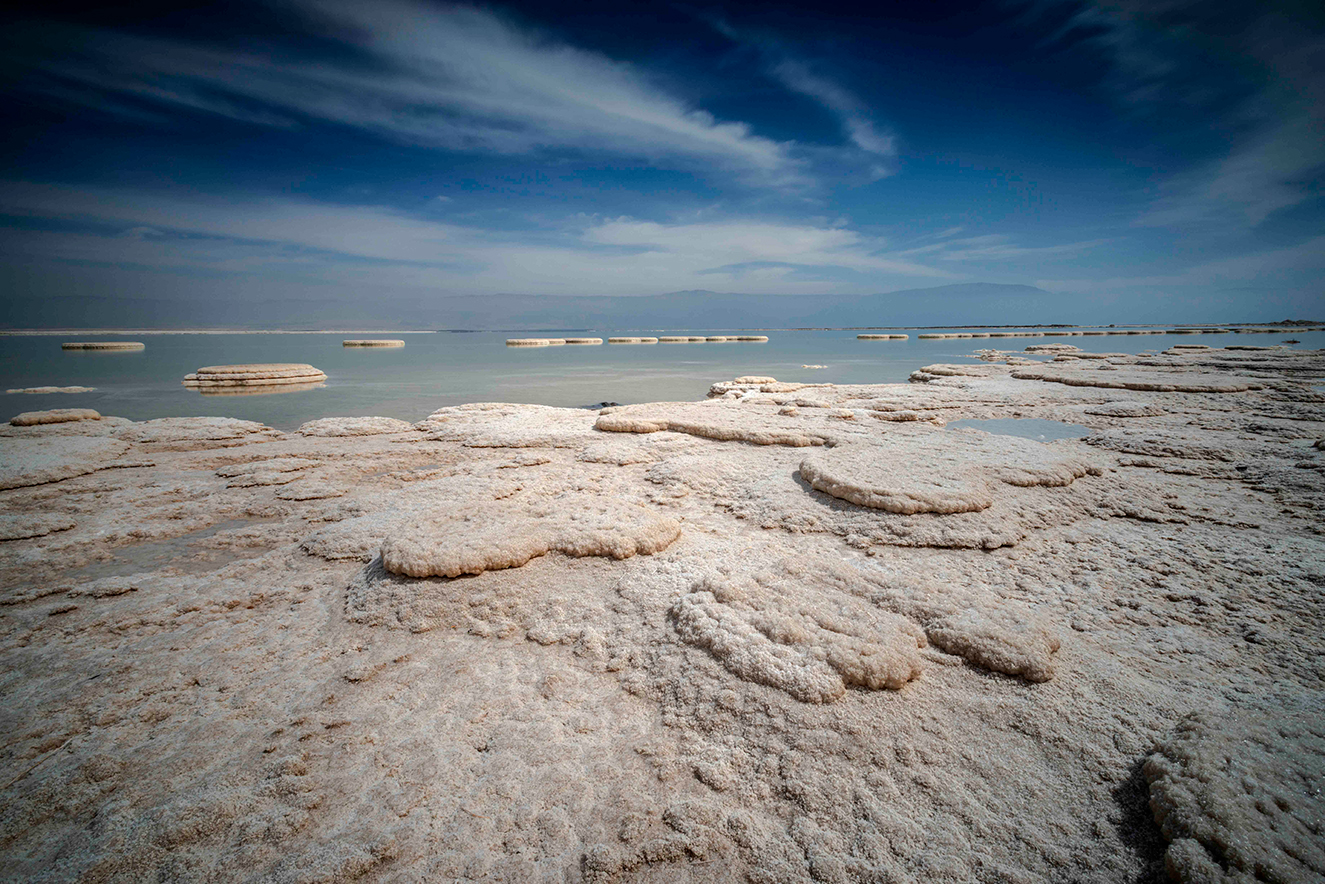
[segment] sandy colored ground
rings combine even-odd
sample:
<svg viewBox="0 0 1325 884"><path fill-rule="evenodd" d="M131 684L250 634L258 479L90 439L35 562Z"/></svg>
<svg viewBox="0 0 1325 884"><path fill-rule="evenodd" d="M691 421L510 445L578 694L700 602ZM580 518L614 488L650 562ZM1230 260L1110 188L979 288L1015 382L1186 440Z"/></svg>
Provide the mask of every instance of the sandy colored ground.
<svg viewBox="0 0 1325 884"><path fill-rule="evenodd" d="M1322 780L1325 776L1325 517L1325 353L1250 348L1084 359L1060 348L1031 360L989 350L983 363L922 368L907 385L835 386L750 378L715 385L710 400L581 410L490 403L444 408L415 425L384 418L324 419L289 434L233 419L28 419L0 430L0 872L7 880L1096 882L1325 881ZM1084 424L1092 436L1050 444L943 424L997 416Z"/></svg>

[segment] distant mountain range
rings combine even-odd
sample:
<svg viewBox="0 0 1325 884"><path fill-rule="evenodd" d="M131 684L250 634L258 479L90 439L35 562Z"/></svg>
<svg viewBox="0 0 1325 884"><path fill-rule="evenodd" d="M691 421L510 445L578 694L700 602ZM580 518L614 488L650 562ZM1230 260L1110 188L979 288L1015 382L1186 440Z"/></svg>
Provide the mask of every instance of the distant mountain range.
<svg viewBox="0 0 1325 884"><path fill-rule="evenodd" d="M685 291L638 297L509 295L410 297L367 299L208 300L65 297L35 300L10 297L0 302L0 328L271 328L310 329L361 328L509 330L564 329L745 329L749 328L1046 324L1097 321L1098 317L1082 316L1080 301L1031 286L971 283L866 295L762 295Z"/></svg>

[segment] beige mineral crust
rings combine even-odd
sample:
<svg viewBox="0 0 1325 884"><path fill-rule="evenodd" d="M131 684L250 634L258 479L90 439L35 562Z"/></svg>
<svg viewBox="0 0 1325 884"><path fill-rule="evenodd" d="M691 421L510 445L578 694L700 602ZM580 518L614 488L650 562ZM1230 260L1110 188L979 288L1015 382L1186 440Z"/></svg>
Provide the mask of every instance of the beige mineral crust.
<svg viewBox="0 0 1325 884"><path fill-rule="evenodd" d="M1322 881L1320 786L1325 776L1325 595L1325 352L1214 348L1100 358L1021 364L1011 352L919 369L907 385L828 385L753 373L713 384L712 399L581 409L485 402L439 408L414 424L387 417L325 417L288 432L230 417L0 423L0 865L12 880L493 881L973 882ZM1015 431L1023 417L1086 425L1089 436L1048 443L951 424L990 418Z"/></svg>
<svg viewBox="0 0 1325 884"><path fill-rule="evenodd" d="M92 409L73 408L69 409L56 409L32 412L25 412L15 416L9 421L12 426L29 426L101 419L100 413Z"/></svg>
<svg viewBox="0 0 1325 884"><path fill-rule="evenodd" d="M184 386L205 391L215 391L224 392L231 389L254 388L318 384L327 379L325 373L308 364L275 363L271 364L245 364L210 366L203 367L186 376L182 382Z"/></svg>

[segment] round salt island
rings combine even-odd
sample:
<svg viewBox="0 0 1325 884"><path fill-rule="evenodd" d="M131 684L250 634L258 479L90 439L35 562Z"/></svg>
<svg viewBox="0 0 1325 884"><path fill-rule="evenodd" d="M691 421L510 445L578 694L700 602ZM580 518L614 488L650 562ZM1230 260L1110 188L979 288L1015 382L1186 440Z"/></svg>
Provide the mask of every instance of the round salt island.
<svg viewBox="0 0 1325 884"><path fill-rule="evenodd" d="M405 346L405 340L389 339L359 339L357 340L344 340L342 343L343 347L352 348L397 348Z"/></svg>
<svg viewBox="0 0 1325 884"><path fill-rule="evenodd" d="M135 351L145 349L145 344L141 342L121 341L98 341L94 342L65 342L61 344L62 350L77 351Z"/></svg>
<svg viewBox="0 0 1325 884"><path fill-rule="evenodd" d="M308 364L270 363L266 364L246 364L211 366L203 367L185 377L182 382L184 386L206 394L236 395L241 394L291 392L318 387L328 378L322 371Z"/></svg>

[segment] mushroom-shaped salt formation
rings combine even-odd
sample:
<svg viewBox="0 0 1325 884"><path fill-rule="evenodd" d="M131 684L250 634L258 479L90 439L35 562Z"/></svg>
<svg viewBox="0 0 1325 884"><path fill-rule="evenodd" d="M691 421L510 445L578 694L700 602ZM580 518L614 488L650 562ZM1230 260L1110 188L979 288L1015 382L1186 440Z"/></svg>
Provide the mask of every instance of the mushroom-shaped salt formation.
<svg viewBox="0 0 1325 884"><path fill-rule="evenodd" d="M298 389L310 389L324 382L327 376L320 370L308 364L247 364L212 366L203 367L185 377L182 382L184 386L206 393L233 394L267 392L286 392Z"/></svg>

